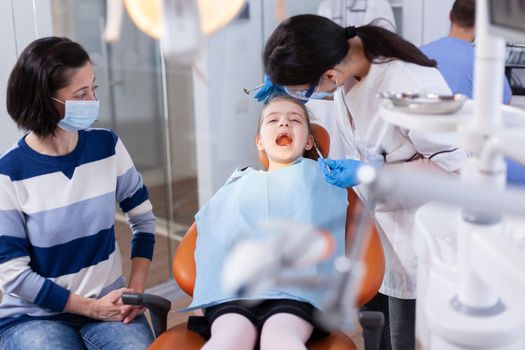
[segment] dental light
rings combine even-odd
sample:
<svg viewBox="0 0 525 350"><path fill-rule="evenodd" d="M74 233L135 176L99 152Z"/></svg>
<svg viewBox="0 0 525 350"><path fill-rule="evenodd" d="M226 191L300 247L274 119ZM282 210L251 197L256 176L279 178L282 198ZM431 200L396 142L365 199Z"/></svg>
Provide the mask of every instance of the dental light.
<svg viewBox="0 0 525 350"><path fill-rule="evenodd" d="M229 0L225 1L211 0L107 0L107 21L103 39L109 42L113 42L119 40L122 23L123 10L126 9L134 24L142 31L153 38L161 40L164 57L169 61L181 64L190 64L195 59L201 44L203 35L211 35L224 27L237 15L244 5L245 0Z"/></svg>
<svg viewBox="0 0 525 350"><path fill-rule="evenodd" d="M119 23L121 23L121 13L124 6L135 25L142 31L148 35L156 39L160 39L162 34L163 19L162 14L163 8L166 8L166 4L172 4L179 9L188 2L197 3L200 16L201 30L206 35L211 35L226 26L241 10L246 0L173 0L169 1L161 0L108 0L107 24L105 35L106 41L113 41L118 40L119 34L115 28L120 28Z"/></svg>

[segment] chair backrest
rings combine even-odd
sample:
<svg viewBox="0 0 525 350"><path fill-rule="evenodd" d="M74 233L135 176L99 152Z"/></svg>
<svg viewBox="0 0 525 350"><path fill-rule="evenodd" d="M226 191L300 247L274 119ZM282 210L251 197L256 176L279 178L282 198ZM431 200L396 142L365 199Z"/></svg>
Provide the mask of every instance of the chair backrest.
<svg viewBox="0 0 525 350"><path fill-rule="evenodd" d="M363 251L363 258L366 268L358 296L358 305L362 305L369 301L377 292L382 282L385 268L385 261L382 246L374 225L367 244ZM193 223L180 243L175 253L172 266L174 277L180 288L189 295L193 295L193 291L196 275L196 269L194 257L194 251L196 246L197 232L196 224ZM350 241L349 237L353 231L354 216L357 214L356 209L361 208L361 202L355 193L352 189L348 189L348 205L346 225L346 242ZM315 142L324 158L329 154L330 140L328 132L321 126L317 124L312 124L312 131ZM268 168L268 161L265 152L259 152L259 158L264 167Z"/></svg>

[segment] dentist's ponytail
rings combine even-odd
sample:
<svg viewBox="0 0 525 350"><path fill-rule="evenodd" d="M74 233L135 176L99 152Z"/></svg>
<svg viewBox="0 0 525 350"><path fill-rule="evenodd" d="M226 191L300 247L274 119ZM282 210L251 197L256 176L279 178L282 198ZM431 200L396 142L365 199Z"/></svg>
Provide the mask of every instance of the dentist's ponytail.
<svg viewBox="0 0 525 350"><path fill-rule="evenodd" d="M437 67L437 61L430 59L414 45L396 34L382 27L376 26L373 24L366 25L356 28L356 34L361 40L363 44L363 49L365 57L371 62L376 63L384 63L396 59L406 62L428 67Z"/></svg>

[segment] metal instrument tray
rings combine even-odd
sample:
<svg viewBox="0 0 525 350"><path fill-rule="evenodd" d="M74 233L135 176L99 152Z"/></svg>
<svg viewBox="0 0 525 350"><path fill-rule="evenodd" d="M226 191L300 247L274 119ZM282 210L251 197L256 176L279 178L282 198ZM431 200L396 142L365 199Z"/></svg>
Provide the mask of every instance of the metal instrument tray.
<svg viewBox="0 0 525 350"><path fill-rule="evenodd" d="M462 107L467 98L466 96L461 94L447 95L442 95L431 93L409 93L403 92L399 93L383 92L376 95L381 98L388 99L392 102L392 108L398 111L403 112L419 114L447 114L454 113Z"/></svg>

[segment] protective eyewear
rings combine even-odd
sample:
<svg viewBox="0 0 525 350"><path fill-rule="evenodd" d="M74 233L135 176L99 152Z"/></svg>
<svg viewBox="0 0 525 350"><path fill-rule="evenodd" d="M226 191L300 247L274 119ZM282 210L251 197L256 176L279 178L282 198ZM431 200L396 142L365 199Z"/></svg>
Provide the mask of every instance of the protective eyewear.
<svg viewBox="0 0 525 350"><path fill-rule="evenodd" d="M338 86L336 85L333 90L327 91L318 91L321 84L322 76L318 83L310 85L309 89L301 90L292 90L286 87L283 87L286 93L291 96L295 98L303 100L315 99L319 99L332 98Z"/></svg>

